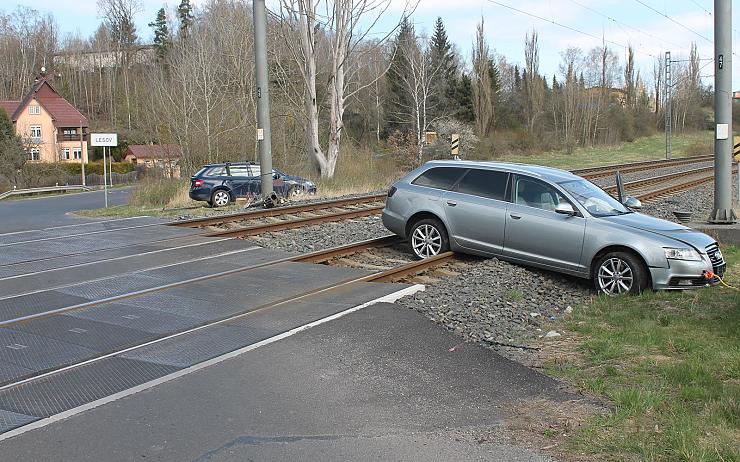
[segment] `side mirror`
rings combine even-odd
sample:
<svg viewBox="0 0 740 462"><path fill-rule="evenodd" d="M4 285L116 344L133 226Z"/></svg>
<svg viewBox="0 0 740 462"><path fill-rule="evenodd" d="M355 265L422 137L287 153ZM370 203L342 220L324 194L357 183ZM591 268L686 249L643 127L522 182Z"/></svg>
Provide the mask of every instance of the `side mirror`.
<svg viewBox="0 0 740 462"><path fill-rule="evenodd" d="M556 213L563 214L571 216L575 216L576 212L571 204L567 202L561 202L556 206L555 211Z"/></svg>
<svg viewBox="0 0 740 462"><path fill-rule="evenodd" d="M273 172L273 179L278 179L280 178L280 174L276 172Z"/></svg>
<svg viewBox="0 0 740 462"><path fill-rule="evenodd" d="M641 209L642 205L640 201L634 197L628 196L627 197L622 204L631 209Z"/></svg>

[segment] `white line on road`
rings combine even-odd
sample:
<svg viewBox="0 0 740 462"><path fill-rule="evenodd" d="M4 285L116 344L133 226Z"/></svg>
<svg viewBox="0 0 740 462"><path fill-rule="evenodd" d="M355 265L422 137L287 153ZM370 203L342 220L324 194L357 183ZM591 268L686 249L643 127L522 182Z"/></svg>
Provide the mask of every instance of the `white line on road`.
<svg viewBox="0 0 740 462"><path fill-rule="evenodd" d="M265 346L294 335L310 328L329 322L377 303L392 303L405 296L414 294L425 289L423 285L416 284L340 312L298 327L261 341L172 373L162 377L74 408L9 431L0 435L0 441L2 441L35 429L40 428L103 405L137 393L236 357L256 349ZM237 317L245 316L248 313L204 326L195 329L203 328L216 324L232 320ZM129 350L124 350L103 357L121 354ZM130 349L139 348L149 344L145 344ZM183 335L182 333L171 336Z"/></svg>

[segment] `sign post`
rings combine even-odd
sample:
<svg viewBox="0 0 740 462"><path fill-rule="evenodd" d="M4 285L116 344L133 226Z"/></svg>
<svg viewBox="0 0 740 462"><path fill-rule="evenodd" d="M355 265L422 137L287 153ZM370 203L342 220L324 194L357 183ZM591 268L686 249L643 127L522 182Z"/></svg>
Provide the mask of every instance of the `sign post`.
<svg viewBox="0 0 740 462"><path fill-rule="evenodd" d="M108 181L107 177L106 154L106 147L113 147L117 146L117 134L91 134L91 146L99 146L103 147L103 159L104 181L104 185L105 207L108 208ZM110 151L108 153L110 156Z"/></svg>
<svg viewBox="0 0 740 462"><path fill-rule="evenodd" d="M453 159L458 160L459 158L459 134L451 134L451 154L453 158Z"/></svg>

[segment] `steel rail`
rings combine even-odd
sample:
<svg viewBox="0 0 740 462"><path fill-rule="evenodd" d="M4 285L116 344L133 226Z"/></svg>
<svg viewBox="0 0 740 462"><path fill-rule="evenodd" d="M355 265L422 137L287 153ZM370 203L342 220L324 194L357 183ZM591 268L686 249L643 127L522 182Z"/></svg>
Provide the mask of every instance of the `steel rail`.
<svg viewBox="0 0 740 462"><path fill-rule="evenodd" d="M714 156L697 156L687 157L665 160L656 160L636 162L584 168L571 170L571 172L588 179L593 179L611 175L619 171L623 173L651 170L655 169L694 163L711 161Z"/></svg>
<svg viewBox="0 0 740 462"><path fill-rule="evenodd" d="M713 171L714 167L705 167L679 172L628 182L623 185L626 191L627 187L636 188L652 185L692 175ZM616 192L618 186L612 185L604 188L605 191L612 193Z"/></svg>
<svg viewBox="0 0 740 462"><path fill-rule="evenodd" d="M712 182L714 179L714 175L709 175L683 183L674 184L657 190L644 193L637 196L637 199L644 202L650 201L667 195L688 190L706 183ZM737 169L733 169L733 173L737 173Z"/></svg>
<svg viewBox="0 0 740 462"><path fill-rule="evenodd" d="M320 294L362 283L375 282L386 282L409 276L452 261L455 257L454 252L446 252L436 256L367 275L351 278L258 306L248 310L205 322L199 325L177 332L162 335L136 345L131 345L85 359L76 363L65 365L42 371L36 374L0 386L0 391L11 389L39 379L141 348L202 330L210 327L239 319L282 306L288 303L296 302ZM385 236L378 238L313 252L295 257L290 257L254 266L257 267L266 266L287 261L308 261L350 253L374 247L383 247L401 240L395 236ZM214 278L240 271L230 271L222 274L210 276ZM61 310L56 310L46 315L57 314ZM102 301L95 301L89 305L104 303ZM64 310L78 309L82 307L71 307ZM2 325L8 325L6 320Z"/></svg>
<svg viewBox="0 0 740 462"><path fill-rule="evenodd" d="M228 214L212 217L197 218L186 220L172 222L168 225L186 227L201 227L237 221L247 220L314 211L338 207L343 207L383 201L387 194L375 194L351 198L346 198L286 206L268 209L256 210Z"/></svg>
<svg viewBox="0 0 740 462"><path fill-rule="evenodd" d="M294 219L271 223L254 225L235 229L215 232L204 235L210 237L244 237L251 236L268 232L297 228L304 226L319 224L379 214L382 210L384 206L374 206L365 208L331 213L320 216Z"/></svg>

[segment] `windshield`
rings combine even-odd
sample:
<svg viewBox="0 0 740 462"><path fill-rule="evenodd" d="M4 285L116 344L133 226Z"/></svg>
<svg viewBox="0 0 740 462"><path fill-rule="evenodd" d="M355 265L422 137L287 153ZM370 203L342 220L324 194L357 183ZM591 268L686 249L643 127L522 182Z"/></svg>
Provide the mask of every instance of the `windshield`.
<svg viewBox="0 0 740 462"><path fill-rule="evenodd" d="M618 201L603 190L587 180L573 180L560 183L558 184L572 195L590 214L596 217L613 216L631 212Z"/></svg>

